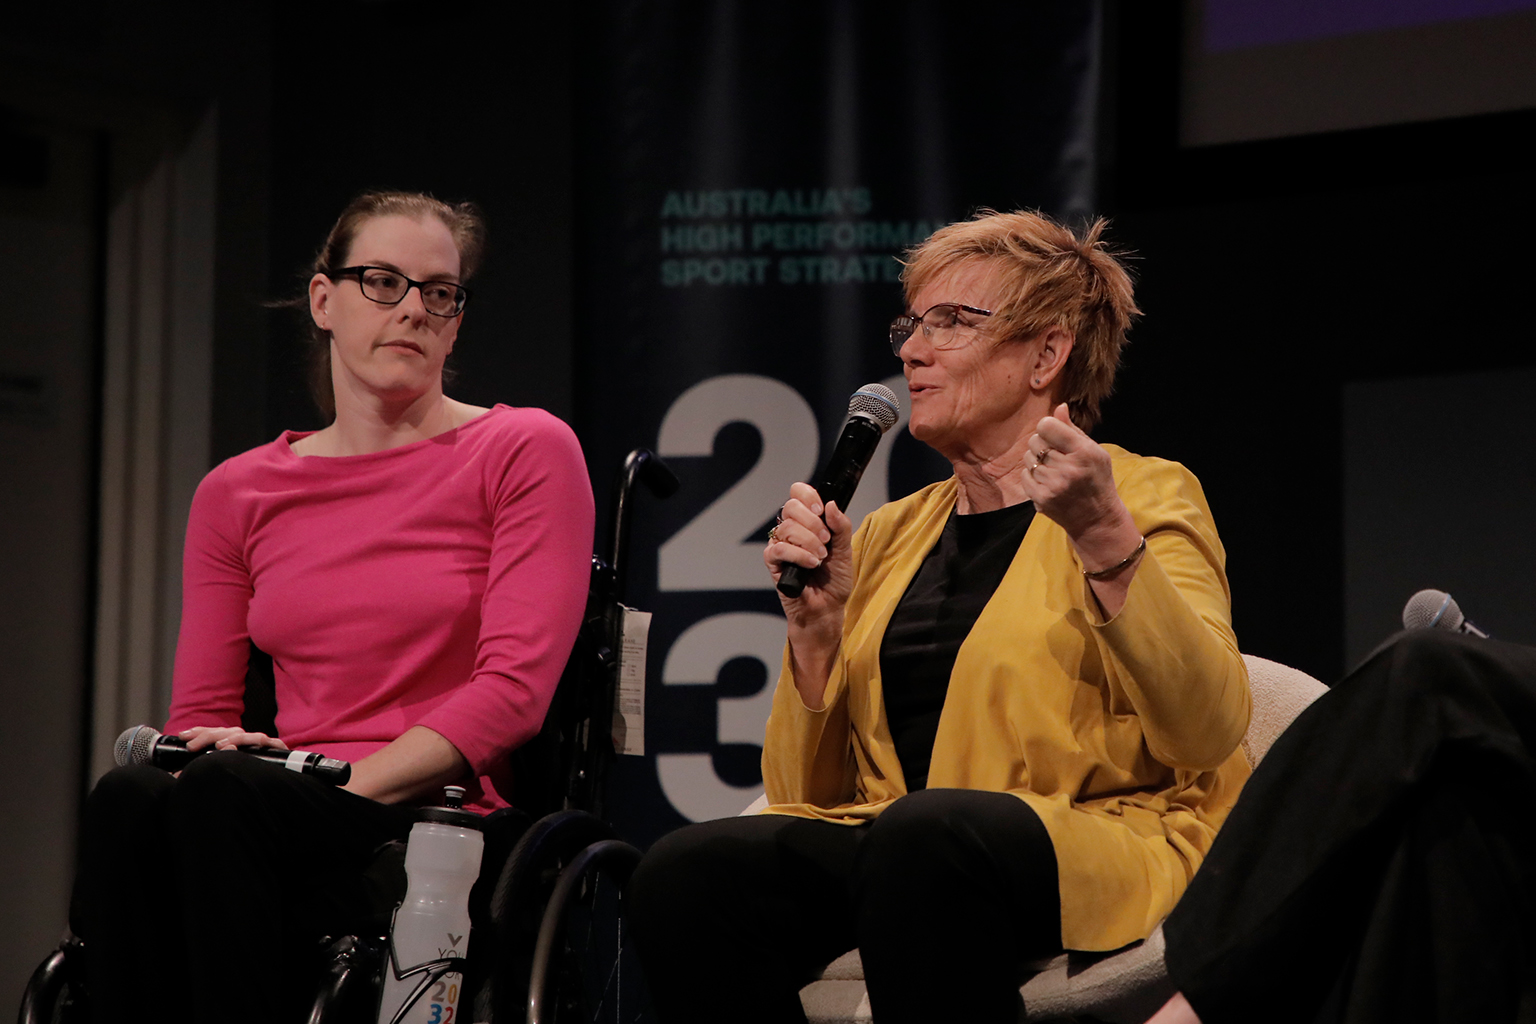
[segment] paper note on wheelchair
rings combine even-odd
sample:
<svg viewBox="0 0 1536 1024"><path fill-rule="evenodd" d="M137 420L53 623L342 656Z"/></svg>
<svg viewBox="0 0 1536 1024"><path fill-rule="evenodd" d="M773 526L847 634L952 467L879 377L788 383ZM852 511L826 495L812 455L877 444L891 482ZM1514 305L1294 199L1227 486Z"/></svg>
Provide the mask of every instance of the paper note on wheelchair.
<svg viewBox="0 0 1536 1024"><path fill-rule="evenodd" d="M612 732L615 751L620 754L644 755L645 670L648 635L652 614L625 606L623 612L622 645L620 654L618 686L613 711Z"/></svg>

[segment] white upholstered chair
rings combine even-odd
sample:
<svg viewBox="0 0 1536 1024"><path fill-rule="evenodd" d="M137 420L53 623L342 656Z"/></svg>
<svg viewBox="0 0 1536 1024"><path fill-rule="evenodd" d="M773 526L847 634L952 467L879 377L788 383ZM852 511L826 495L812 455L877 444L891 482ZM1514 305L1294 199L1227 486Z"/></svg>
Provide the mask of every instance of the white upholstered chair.
<svg viewBox="0 0 1536 1024"><path fill-rule="evenodd" d="M1088 1018L1113 1024L1142 1024L1173 993L1163 962L1163 938L1161 927L1146 940L1114 952L1093 954L1069 952L1033 965L1037 972L1020 988L1025 1008L1022 1020L1031 1024L1067 1018ZM1252 717L1242 745L1250 764L1256 766L1291 721L1326 689L1323 684L1297 669L1245 654L1252 690ZM819 979L801 990L802 1003L812 1024L863 1024L872 1020L857 949L830 964ZM767 804L762 798L743 813L755 813Z"/></svg>

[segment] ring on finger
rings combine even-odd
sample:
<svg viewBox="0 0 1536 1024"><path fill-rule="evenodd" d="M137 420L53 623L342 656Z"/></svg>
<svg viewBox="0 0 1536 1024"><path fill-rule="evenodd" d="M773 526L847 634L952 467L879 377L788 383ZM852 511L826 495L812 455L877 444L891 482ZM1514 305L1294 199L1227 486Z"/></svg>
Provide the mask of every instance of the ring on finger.
<svg viewBox="0 0 1536 1024"><path fill-rule="evenodd" d="M1044 464L1053 450L1049 447L1047 447L1037 454L1037 464Z"/></svg>
<svg viewBox="0 0 1536 1024"><path fill-rule="evenodd" d="M779 540L778 532L782 521L781 521L771 528L767 538L770 544Z"/></svg>

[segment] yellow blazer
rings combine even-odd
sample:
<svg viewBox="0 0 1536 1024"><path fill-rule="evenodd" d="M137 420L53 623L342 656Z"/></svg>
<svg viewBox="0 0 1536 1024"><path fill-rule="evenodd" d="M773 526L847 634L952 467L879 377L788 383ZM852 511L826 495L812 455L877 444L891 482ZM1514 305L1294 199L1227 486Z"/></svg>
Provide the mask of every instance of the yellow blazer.
<svg viewBox="0 0 1536 1024"><path fill-rule="evenodd" d="M1184 466L1109 447L1116 487L1148 544L1120 614L1105 621L1063 528L1037 514L1000 585L959 650L935 739L928 786L1014 793L1036 810L1051 836L1059 867L1063 943L1068 949L1110 950L1146 937L1171 910L1201 862L1251 770L1239 747L1251 714L1247 673L1232 629L1223 550L1199 482ZM953 477L879 509L867 518L853 539L854 586L846 611L841 649L820 710L807 709L795 688L787 646L766 735L762 768L771 812L855 824L872 819L907 790L885 716L878 655L888 620L955 506L957 486Z"/></svg>

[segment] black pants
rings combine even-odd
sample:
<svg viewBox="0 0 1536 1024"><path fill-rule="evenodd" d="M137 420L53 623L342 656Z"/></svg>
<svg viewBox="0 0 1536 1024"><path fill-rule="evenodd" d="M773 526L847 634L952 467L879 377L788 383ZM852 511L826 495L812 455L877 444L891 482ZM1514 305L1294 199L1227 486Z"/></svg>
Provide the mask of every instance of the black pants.
<svg viewBox="0 0 1536 1024"><path fill-rule="evenodd" d="M1513 1021L1532 976L1536 795L1536 650L1422 629L1387 644L1302 714L1276 743L1253 776L1190 887L1165 925L1169 973L1206 1024L1234 1021Z"/></svg>
<svg viewBox="0 0 1536 1024"><path fill-rule="evenodd" d="M1061 949L1057 865L1046 828L1024 802L1002 793L931 789L903 797L869 826L850 826L778 815L747 816L692 825L663 838L648 852L631 883L628 899L637 946L656 1007L666 1024L700 1021L805 1021L797 992L836 957L857 946L861 952L872 1009L882 1024L906 1021L1016 1022L1024 963Z"/></svg>
<svg viewBox="0 0 1536 1024"><path fill-rule="evenodd" d="M385 935L405 889L404 842L416 818L414 807L381 804L235 751L198 757L177 779L156 768L118 768L101 779L87 800L82 826L80 862L70 912L71 927L85 942L93 1019L100 1022L164 1021L168 1016L194 1021L273 1024L304 1019L317 991L322 936ZM484 818L482 872L469 897L472 957L483 964L496 963L496 929L490 926L490 900L501 866L530 822L527 813L506 807Z"/></svg>
<svg viewBox="0 0 1536 1024"><path fill-rule="evenodd" d="M390 912L403 892L403 875L393 871L368 873L382 844L407 838L414 817L408 808L383 805L249 756L231 752L208 754L192 762L178 779L150 767L118 768L102 778L86 802L81 845L81 861L71 908L71 927L85 941L94 1020L118 1022L165 1020L167 1012L183 1020L266 1023L300 1020L314 996L319 936L387 932Z"/></svg>

